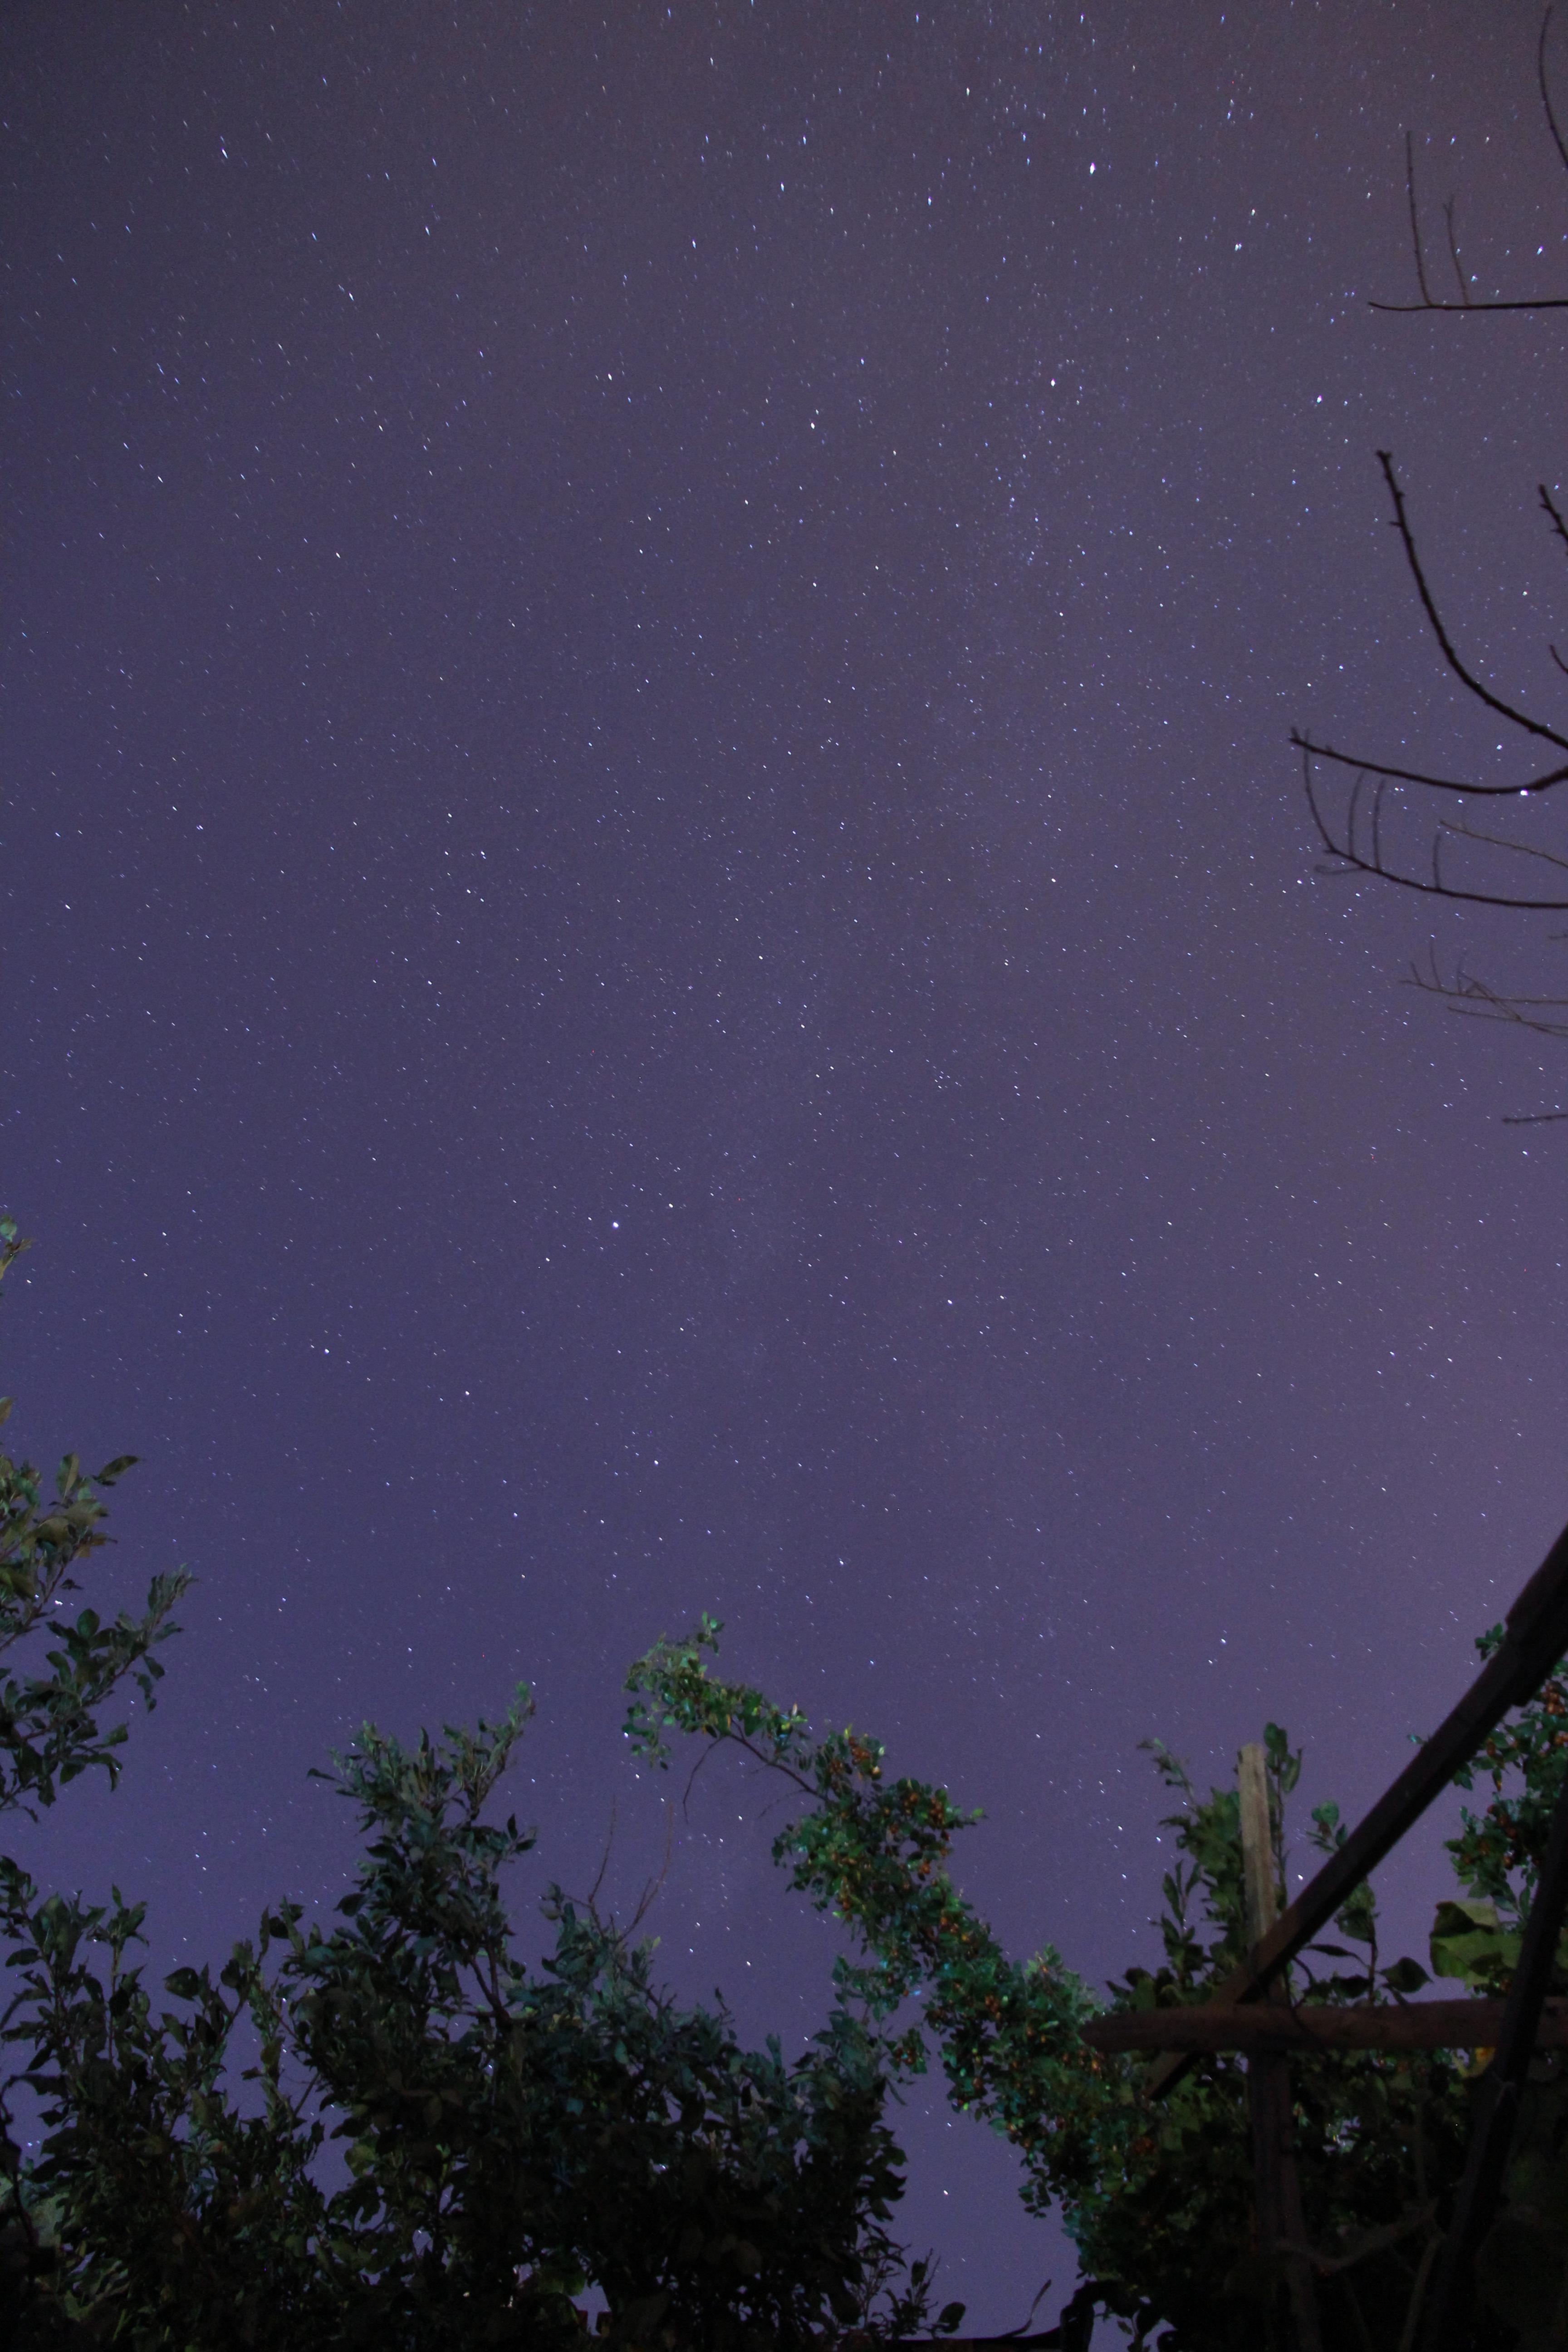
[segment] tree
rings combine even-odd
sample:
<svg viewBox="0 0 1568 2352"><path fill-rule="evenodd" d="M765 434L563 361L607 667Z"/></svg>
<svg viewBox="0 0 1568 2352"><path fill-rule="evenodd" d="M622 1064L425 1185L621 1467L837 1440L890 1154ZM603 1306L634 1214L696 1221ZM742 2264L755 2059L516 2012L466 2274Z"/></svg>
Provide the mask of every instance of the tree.
<svg viewBox="0 0 1568 2352"><path fill-rule="evenodd" d="M1103 2004L1054 1948L1015 1961L955 1885L951 1852L967 1815L940 1785L888 1774L880 1743L851 1728L817 1737L802 1714L714 1673L720 1627L705 1619L689 1642L658 1643L631 1669L626 1728L635 1755L661 1769L677 1736L735 1748L789 1780L802 1807L773 1844L795 1887L846 1927L826 2024L801 2057L742 2048L721 2003L685 2009L657 1983L650 1944L549 1886L554 1949L532 1970L514 1952L504 1880L534 1843L495 1800L532 1704L521 1687L501 1719L405 1745L368 1725L328 1777L357 1812L365 1844L352 1888L324 1924L280 1901L217 1969L177 1968L154 1988L138 1958L142 1906L39 1892L13 1862L1 1876L13 1986L3 2032L44 2124L34 2165L6 2132L0 2339L24 2352L108 2341L151 2352L235 2345L278 2352L437 2352L487 2344L548 2352L581 2343L584 2286L601 2290L605 2352L864 2352L958 2326L961 2305L932 2317L931 2265L907 2265L889 2227L903 2181L886 2101L939 2054L952 2103L1004 2134L1020 2152L1027 2207L1062 2210L1085 2273L1049 2343L1082 2352L1100 2311L1174 2352L1267 2352L1289 2341L1279 2253L1256 2244L1244 2074L1233 2054L1205 2058L1161 2105L1144 2096L1138 2062L1090 2049L1081 2029ZM1328 2352L1411 2345L1465 2156L1475 2053L1315 2053L1293 2068L1298 2168ZM184 1576L155 1580L142 1617L57 1616L79 1557L103 1539L98 1486L68 1456L50 1504L32 1466L4 1462L0 1647L54 1638L43 1673L0 1685L0 1795L37 1809L90 1764L116 1772L123 1725L100 1729L101 1711L128 1675L152 1690ZM1554 1678L1491 1739L1464 1783L1491 1788L1450 1845L1457 1884L1435 1916L1432 1968L1494 1992L1511 1973L1568 1748L1568 1684ZM1554 2056L1537 2063L1505 2207L1481 2257L1479 2352L1546 2345L1568 2294L1568 2076ZM1237 1790L1196 1791L1178 1761L1156 1746L1154 1763L1174 1797L1175 1864L1163 1882L1162 1965L1131 1969L1109 1989L1112 2010L1153 2010L1205 2001L1246 1945ZM1328 2003L1401 1999L1427 1979L1415 1960L1381 1963L1374 1902L1363 1888L1299 1968L1294 1990ZM1270 1726L1266 1751L1277 1877L1286 1876L1285 1812L1301 1759ZM1310 1834L1331 1851L1345 1834L1327 1804Z"/></svg>
<svg viewBox="0 0 1568 2352"><path fill-rule="evenodd" d="M684 2009L656 1983L651 1946L550 1887L555 1948L536 1973L514 1954L502 1877L534 1844L515 1820L487 1817L531 1705L523 1687L502 1719L405 1747L368 1724L329 1777L356 1810L367 1844L353 1886L324 1926L283 1901L218 1969L177 1968L155 1991L136 1958L144 1906L40 1892L14 1861L0 1866L12 1985L2 2035L43 2117L41 2154L27 2166L7 2119L0 2339L25 2348L110 2340L149 2352L238 2345L290 2352L579 2343L577 2295L590 2281L604 2293L605 2345L737 2352L896 2337L931 2322L931 2266L906 2263L887 2226L902 2189L901 2158L883 2116L890 2079L879 2038L842 1990L810 2049L795 2060L742 2048L721 2005ZM99 1712L128 1675L150 1699L184 1573L155 1580L142 1618L56 1615L81 1555L104 1540L98 1491L131 1465L123 1457L87 1482L68 1455L49 1504L33 1465L1 1462L0 1651L52 1639L44 1674L0 1684L0 1803L39 1809L89 1765L117 1773L124 1724L100 1731ZM23 1245L0 1223L5 1265ZM952 2304L934 2324L951 2334L963 2312Z"/></svg>
<svg viewBox="0 0 1568 2352"><path fill-rule="evenodd" d="M1245 2078L1234 2056L1205 2059L1159 2106L1143 2098L1136 2063L1095 2054L1079 2031L1100 2004L1051 1947L1022 1963L1008 1957L958 1889L948 1867L953 1837L970 1820L939 1786L886 1775L880 1744L853 1731L816 1738L802 1715L711 1672L720 1627L706 1619L689 1642L658 1644L632 1672L628 1735L646 1759L668 1764L672 1734L732 1747L790 1780L807 1808L773 1843L795 1886L845 1924L857 1950L840 1972L901 2074L923 2073L935 2042L953 2104L1000 2130L1020 2152L1026 2207L1059 2206L1086 2273L1062 2321L1061 2343L1086 2345L1096 2309L1115 2313L1166 2352L1255 2352L1290 2342L1282 2264L1255 2242ZM1316 2053L1293 2068L1298 2169L1319 2288L1325 2352L1412 2345L1466 2151L1475 2053ZM1435 1912L1432 1968L1489 1991L1507 1983L1568 1750L1568 1686L1554 1679L1491 1740L1470 1778L1490 1778L1493 1796L1450 1845L1458 1885ZM1198 1795L1178 1761L1156 1745L1155 1765L1180 1803L1169 1820L1180 1858L1163 1881L1163 1967L1131 1969L1109 1989L1113 2009L1204 2003L1245 1957L1241 1850L1236 1788ZM1482 2255L1483 2313L1476 2352L1541 2341L1568 2290L1560 2215L1568 2209L1568 2083L1555 2056L1540 2063L1514 2162L1511 2199ZM1400 1999L1428 1980L1416 1960L1380 1964L1375 1903L1363 1887L1338 1916L1340 1942L1315 1947L1292 1990L1319 2003ZM1301 1760L1273 1725L1266 1744L1279 1877L1285 1880L1284 1811ZM1345 1837L1335 1806L1314 1811L1311 1841L1330 1851Z"/></svg>
<svg viewBox="0 0 1568 2352"><path fill-rule="evenodd" d="M1479 705L1504 724L1525 763L1510 782L1482 782L1471 775L1412 768L1381 754L1334 745L1309 732L1294 731L1310 816L1331 873L1367 876L1436 900L1487 907L1520 914L1568 912L1568 840L1561 832L1561 812L1568 803L1568 731L1497 692L1457 645L1427 572L1392 452L1377 453L1405 562L1420 605L1447 667ZM1552 1038L1568 1038L1568 996L1501 989L1459 964L1446 975L1435 957L1412 971L1413 982L1461 1014L1506 1023ZM1372 305L1380 310L1464 317L1568 310L1568 296L1478 299L1459 258L1452 198L1444 205L1447 252L1458 299L1439 299L1432 290L1416 188L1413 150L1406 137L1406 184L1418 299ZM1546 126L1566 169L1568 145L1554 111L1546 66L1552 9L1546 8L1538 45L1537 75ZM1547 527L1568 554L1568 522L1546 483L1537 492ZM1548 649L1557 668L1568 674L1568 663L1554 643ZM1533 1117L1568 1118L1567 1110Z"/></svg>
<svg viewBox="0 0 1568 2352"><path fill-rule="evenodd" d="M74 1453L62 1460L49 1497L36 1465L0 1454L0 1811L37 1816L69 1781L94 1768L117 1780L126 1724L100 1727L100 1715L127 1681L139 1687L149 1708L163 1668L154 1652L176 1629L171 1614L190 1580L183 1570L154 1577L141 1617L121 1614L107 1624L89 1608L68 1621L57 1613L79 1588L75 1568L106 1541L100 1490L111 1488L135 1459L119 1456L88 1480ZM51 2260L37 2222L37 2200L25 2175L5 2082L0 2084L0 2325L16 2316ZM25 1936L38 1915L38 1890L13 1858L0 1853L0 1928L9 1939ZM12 1220L0 1217L0 1279L27 1247ZM53 1643L43 1657L44 1673L22 1673L14 1660L24 1645ZM0 1424L9 1418L13 1400L0 1399Z"/></svg>
<svg viewBox="0 0 1568 2352"><path fill-rule="evenodd" d="M802 2058L742 2049L721 2009L681 2009L654 1983L650 1951L552 1890L556 1947L537 1976L513 1956L500 1874L533 1843L515 1822L481 1819L527 1713L524 1698L500 1722L407 1748L368 1726L332 1778L359 1812L368 1851L334 1925L305 1925L298 1905L279 1905L218 1973L181 1968L164 1979L163 2007L124 1957L141 1925L140 1907L47 1907L22 1969L21 2010L47 2131L35 2184L60 2214L59 2303L135 2346L419 2347L573 2344L580 2334L573 2298L591 2281L608 2300L608 2344L806 2347L860 2327L872 2338L925 2317L924 2272L899 2289L900 2254L885 2227L902 2186L898 2151L881 2115L888 2083L874 2040L843 2003ZM260 2047L249 2111L234 2095L236 2030L247 2019ZM342 2144L348 2179L331 2190L320 2162L329 2137ZM892 2285L880 2322L869 2308Z"/></svg>

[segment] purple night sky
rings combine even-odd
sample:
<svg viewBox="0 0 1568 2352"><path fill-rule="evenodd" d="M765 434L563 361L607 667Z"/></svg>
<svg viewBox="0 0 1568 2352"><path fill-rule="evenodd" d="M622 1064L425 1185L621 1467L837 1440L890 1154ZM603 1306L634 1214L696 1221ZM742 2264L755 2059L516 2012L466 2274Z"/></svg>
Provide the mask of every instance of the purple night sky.
<svg viewBox="0 0 1568 2352"><path fill-rule="evenodd" d="M149 1897L159 1960L225 1948L283 1889L330 1906L350 1853L348 1811L305 1775L367 1715L399 1731L497 1709L521 1675L540 1700L512 1796L542 1830L537 1877L586 1886L615 1822L609 1885L624 1903L660 1859L663 1815L617 1740L626 1663L707 1607L727 1621L726 1663L985 1809L960 1875L1016 1951L1050 1939L1094 1981L1152 1952L1161 1795L1136 1743L1155 1732L1214 1779L1273 1715L1308 1743L1305 1801L1366 1801L1468 1678L1471 1642L1537 1563L1567 1512L1563 1129L1501 1121L1568 1100L1568 1063L1400 987L1415 954L1561 987L1561 918L1506 923L1316 873L1289 727L1509 773L1422 630L1373 453L1392 447L1456 629L1504 689L1563 710L1545 641L1563 583L1534 485L1561 481L1560 320L1381 317L1366 298L1411 294L1403 131L1484 292L1564 291L1568 194L1535 95L1536 0L1255 0L1169 9L821 0L624 5L16 0L5 14L5 1203L39 1244L8 1286L4 1338L18 1449L145 1458L116 1499L106 1591L184 1559L200 1579L118 1797L77 1790L28 1852L56 1879ZM723 1986L749 2032L804 2036L823 2011L832 1936L773 1879L769 1790L721 1767L701 1776L649 1925L684 1991ZM931 2092L907 2110L908 2233L981 2326L1010 2326L1071 2258L1015 2204L1009 2151ZM1394 1918L1417 1935L1435 1884L1436 1827L1393 1874Z"/></svg>

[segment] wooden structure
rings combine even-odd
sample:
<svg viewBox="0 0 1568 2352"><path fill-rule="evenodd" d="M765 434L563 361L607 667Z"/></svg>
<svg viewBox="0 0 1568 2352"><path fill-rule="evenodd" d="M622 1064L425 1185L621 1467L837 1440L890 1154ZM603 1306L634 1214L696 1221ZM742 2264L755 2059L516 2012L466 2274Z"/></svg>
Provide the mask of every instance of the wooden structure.
<svg viewBox="0 0 1568 2352"><path fill-rule="evenodd" d="M1496 2050L1500 2041L1506 2003L1501 2000L1461 1999L1327 2006L1289 2003L1243 2005L1215 2002L1194 2008L1119 2011L1097 2018L1082 2029L1083 2039L1097 2050L1131 2053L1241 2052L1426 2051L1444 2049ZM1534 2039L1539 2049L1568 2049L1568 1999L1544 2002Z"/></svg>
<svg viewBox="0 0 1568 2352"><path fill-rule="evenodd" d="M1144 2089L1153 2097L1171 2088L1198 2053L1234 2049L1248 2053L1259 2236L1285 2254L1300 2352L1317 2352L1317 2326L1291 2148L1289 2053L1312 2049L1471 2048L1495 2053L1481 2082L1470 2146L1421 2340L1424 2352L1463 2352L1468 2336L1474 2258L1495 2214L1528 2065L1537 2047L1568 2047L1568 2003L1544 1998L1568 1900L1568 1780L1558 1803L1515 1977L1507 2000L1371 2004L1338 2009L1291 2006L1285 1995L1285 1970L1472 1758L1510 1710L1527 1702L1568 1652L1568 1535L1566 1528L1507 1614L1503 1640L1466 1695L1340 1848L1277 1918L1262 1751L1244 1748L1239 1782L1250 1948L1248 1958L1205 2006L1116 2013L1089 2021L1083 2037L1098 2049L1161 2053Z"/></svg>
<svg viewBox="0 0 1568 2352"><path fill-rule="evenodd" d="M1289 2055L1279 2045L1260 2042L1248 2057L1248 2093L1259 2244L1283 2252L1295 2332L1300 2352L1322 2352L1311 2263L1295 2158L1294 2120ZM1272 1822L1264 1748L1254 1743L1242 1748L1238 1761L1238 1806L1247 1942L1255 1950L1273 1927L1279 1910ZM1289 2011L1288 1990L1282 1975L1270 1984L1258 2008Z"/></svg>

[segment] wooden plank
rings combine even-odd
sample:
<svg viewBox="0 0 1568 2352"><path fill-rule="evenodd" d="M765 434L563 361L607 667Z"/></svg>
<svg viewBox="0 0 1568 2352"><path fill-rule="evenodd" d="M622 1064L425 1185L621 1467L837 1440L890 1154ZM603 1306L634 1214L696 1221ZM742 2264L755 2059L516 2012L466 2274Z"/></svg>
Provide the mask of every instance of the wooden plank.
<svg viewBox="0 0 1568 2352"><path fill-rule="evenodd" d="M1504 1640L1465 1696L1348 1838L1283 1913L1243 1965L1216 1990L1215 2000L1225 2006L1261 1999L1272 1979L1327 1926L1350 1895L1444 1790L1510 1708L1528 1700L1568 1650L1568 1532L1565 1528L1507 1613ZM1188 2053L1173 2051L1152 2074L1147 2091L1154 2096L1170 2088L1191 2063Z"/></svg>
<svg viewBox="0 0 1568 2352"><path fill-rule="evenodd" d="M1506 2003L1500 2000L1462 2000L1336 2006L1216 2002L1184 2008L1108 2012L1087 2022L1080 2036L1090 2048L1110 2053L1177 2053L1191 2054L1257 2050L1415 2052L1496 2048L1500 2041ZM1568 1999L1546 2001L1538 2024L1537 2046L1568 2049Z"/></svg>
<svg viewBox="0 0 1568 2352"><path fill-rule="evenodd" d="M1268 1798L1266 1751L1260 1744L1249 1743L1239 1750L1237 1769L1238 1817L1242 1852L1247 1941L1249 1948L1258 1946L1272 1927L1279 1912L1279 1895L1274 1869L1273 1832Z"/></svg>
<svg viewBox="0 0 1568 2352"><path fill-rule="evenodd" d="M1259 2046L1248 2056L1248 2095L1254 2162L1257 2243L1266 2259L1282 2261L1297 2352L1321 2352L1321 2334L1295 2156L1294 2111L1289 2057L1276 2046ZM1261 1744L1244 1745L1238 1757L1238 1807L1247 1931L1250 1948L1258 1946L1275 1921L1279 1901L1266 1753ZM1283 1976L1271 1985L1261 2007L1271 2008L1288 2000Z"/></svg>

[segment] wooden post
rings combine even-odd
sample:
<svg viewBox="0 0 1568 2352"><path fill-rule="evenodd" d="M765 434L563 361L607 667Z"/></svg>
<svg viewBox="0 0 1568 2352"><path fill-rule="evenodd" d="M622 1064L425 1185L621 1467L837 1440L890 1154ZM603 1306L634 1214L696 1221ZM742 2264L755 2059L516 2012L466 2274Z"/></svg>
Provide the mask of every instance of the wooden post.
<svg viewBox="0 0 1568 2352"><path fill-rule="evenodd" d="M1268 2256L1283 2253L1299 2352L1322 2352L1318 2313L1295 2160L1293 2107L1289 2059L1283 2053L1258 2051L1248 2057L1248 2087L1255 2168L1257 2223L1260 2246ZM1238 1791L1248 1951L1261 1944L1275 1923L1279 1907L1265 1750L1255 1742L1242 1748L1238 1761ZM1276 1978L1267 1997L1275 2001L1289 2000L1283 1979Z"/></svg>
<svg viewBox="0 0 1568 2352"><path fill-rule="evenodd" d="M1278 1920L1264 1944L1215 1993L1221 2004L1255 2001L1268 1980L1307 1946L1453 1780L1510 1709L1526 1703L1568 1652L1568 1531L1566 1528L1506 1614L1504 1640L1458 1706L1423 1745L1387 1790ZM1175 2048L1152 2071L1145 2093L1153 2099L1171 2089L1192 2063L1191 2053Z"/></svg>
<svg viewBox="0 0 1568 2352"><path fill-rule="evenodd" d="M1458 2352L1468 2339L1475 2258L1491 2225L1501 2196L1520 2106L1531 2063L1541 2038L1540 2022L1568 1902L1568 1782L1564 1782L1556 1803L1548 1847L1527 1919L1521 1957L1506 2002L1501 2031L1491 2064L1480 2082L1468 2159L1442 2257L1424 2343L1430 2352Z"/></svg>

